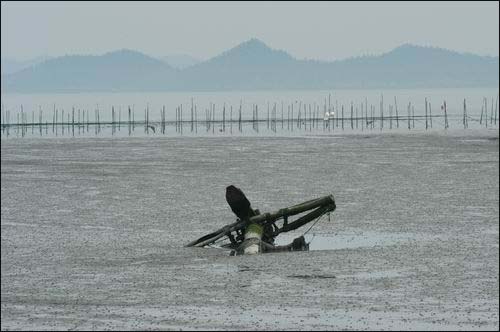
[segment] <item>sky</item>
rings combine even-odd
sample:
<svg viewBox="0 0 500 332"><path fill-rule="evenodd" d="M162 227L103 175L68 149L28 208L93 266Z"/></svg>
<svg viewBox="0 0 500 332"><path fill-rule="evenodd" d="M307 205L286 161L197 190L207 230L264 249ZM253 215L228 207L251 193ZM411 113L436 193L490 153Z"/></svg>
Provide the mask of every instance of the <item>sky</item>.
<svg viewBox="0 0 500 332"><path fill-rule="evenodd" d="M499 56L499 2L282 2L42 2L16 2L1 1L1 57L26 60L39 56L60 56L68 54L101 54L123 48L133 49L155 57L177 54L187 54L202 59L208 59L251 38L258 38L273 48L284 50L299 59L337 60L355 56L384 53L404 43L437 47L482 55Z"/></svg>

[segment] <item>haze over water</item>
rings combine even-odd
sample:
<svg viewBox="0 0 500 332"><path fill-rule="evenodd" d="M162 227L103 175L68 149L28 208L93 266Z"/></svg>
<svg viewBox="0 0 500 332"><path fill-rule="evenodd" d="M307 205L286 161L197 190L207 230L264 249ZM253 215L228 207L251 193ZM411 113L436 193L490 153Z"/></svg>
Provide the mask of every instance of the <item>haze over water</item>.
<svg viewBox="0 0 500 332"><path fill-rule="evenodd" d="M124 115L129 106L135 109L136 120L144 120L144 110L148 105L151 113L150 117L155 120L160 120L160 111L165 105L168 120L175 120L175 107L183 105L185 119L191 107L191 98L197 106L200 120L210 103L216 104L217 119L221 117L222 109L225 103L227 112L232 105L235 116L241 102L244 119L252 119L252 104L258 104L260 117L267 116L267 102L272 108L275 102L281 119L281 105L283 101L286 116L287 106L293 103L296 112L300 102L307 104L318 104L323 115L324 104L330 102L331 107L344 105L346 113L351 103L360 109L360 104L367 100L368 106L373 105L378 115L382 94L384 99L384 107L387 114L389 105L394 105L394 96L401 114L405 114L409 101L416 108L416 114L423 114L425 106L425 97L431 103L433 114L437 114L442 103L446 101L449 113L459 115L463 113L463 100L466 99L468 113L472 116L480 115L483 98L487 97L488 115L491 109L491 99L495 104L498 94L498 88L452 88L448 89L409 89L387 90L380 89L360 90L325 90L321 91L307 90L270 91L202 92L166 92L136 93L90 93L68 94L2 94L3 111L10 110L13 116L19 112L23 105L23 110L29 114L33 111L37 117L40 106L44 112L44 120L52 121L52 113L54 106L60 110L71 111L72 108L89 110L91 115L97 107L102 111L101 116L103 120L110 120L112 105L117 111L120 107Z"/></svg>

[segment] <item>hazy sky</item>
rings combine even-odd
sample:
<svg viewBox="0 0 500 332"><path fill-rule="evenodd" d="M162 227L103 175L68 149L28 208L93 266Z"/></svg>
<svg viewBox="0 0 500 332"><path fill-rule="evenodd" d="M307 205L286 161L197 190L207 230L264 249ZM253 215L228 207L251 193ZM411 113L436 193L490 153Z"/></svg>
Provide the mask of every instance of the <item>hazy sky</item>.
<svg viewBox="0 0 500 332"><path fill-rule="evenodd" d="M497 1L491 2L324 2L315 3L223 2L204 3L170 2L166 3L130 2L11 2L1 1L1 55L22 60L42 55L57 56L67 54L99 54L122 48L130 48L155 56L184 53L204 60L255 36L273 48L287 50L293 57L331 60L366 54L378 54L386 52L404 43L411 43L426 46L436 46L463 52L499 56L499 5Z"/></svg>

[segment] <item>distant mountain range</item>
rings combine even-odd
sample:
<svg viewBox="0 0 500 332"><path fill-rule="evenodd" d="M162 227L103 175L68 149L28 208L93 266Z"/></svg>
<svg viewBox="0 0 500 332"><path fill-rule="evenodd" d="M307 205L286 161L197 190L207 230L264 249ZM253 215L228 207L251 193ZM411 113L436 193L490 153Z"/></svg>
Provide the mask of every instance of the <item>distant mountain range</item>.
<svg viewBox="0 0 500 332"><path fill-rule="evenodd" d="M48 56L42 56L31 59L22 61L14 59L8 58L1 58L1 75L9 75L22 70L38 64L53 58ZM186 54L173 54L167 56L159 57L158 59L163 61L172 67L179 69L183 69L201 62L203 61L199 59Z"/></svg>
<svg viewBox="0 0 500 332"><path fill-rule="evenodd" d="M22 61L14 59L6 58L1 58L1 74L6 75L11 74L34 65L38 64L52 58L47 56L41 56L33 59Z"/></svg>
<svg viewBox="0 0 500 332"><path fill-rule="evenodd" d="M171 58L156 59L135 51L123 50L112 52L99 56L66 56L49 59L14 73L2 75L2 91L27 93L32 92L162 91L262 90L275 89L324 89L347 88L431 88L466 87L499 87L499 58L460 53L443 49L405 44L387 53L376 56L365 56L330 62L296 59L284 51L272 49L258 39L251 39L213 58L202 62L184 57L173 66L167 63L176 63Z"/></svg>

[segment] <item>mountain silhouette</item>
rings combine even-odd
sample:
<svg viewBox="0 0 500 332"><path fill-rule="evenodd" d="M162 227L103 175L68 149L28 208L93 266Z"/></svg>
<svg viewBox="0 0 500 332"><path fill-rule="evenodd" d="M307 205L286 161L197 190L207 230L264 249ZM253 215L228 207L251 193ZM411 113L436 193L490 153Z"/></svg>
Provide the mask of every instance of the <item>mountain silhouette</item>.
<svg viewBox="0 0 500 332"><path fill-rule="evenodd" d="M1 71L2 75L12 74L21 70L32 66L50 59L52 57L46 56L40 56L35 58L27 60L21 61L15 59L5 58L1 58Z"/></svg>
<svg viewBox="0 0 500 332"><path fill-rule="evenodd" d="M79 55L65 56L51 59L15 73L2 76L2 91L23 92L70 92L93 91L196 91L241 90L303 89L366 88L440 88L463 87L497 87L499 82L499 58L457 52L434 47L427 47L405 44L381 55L356 57L330 62L324 61L296 59L283 50L274 50L258 39L250 39L208 60L180 69L173 68L162 60L156 59L135 51L123 50L107 53L101 56Z"/></svg>
<svg viewBox="0 0 500 332"><path fill-rule="evenodd" d="M169 89L170 79L174 77L175 70L164 62L134 51L124 49L104 54L100 56L76 55L65 56L51 59L16 73L2 77L4 91L37 92L73 92L96 91L149 91Z"/></svg>

